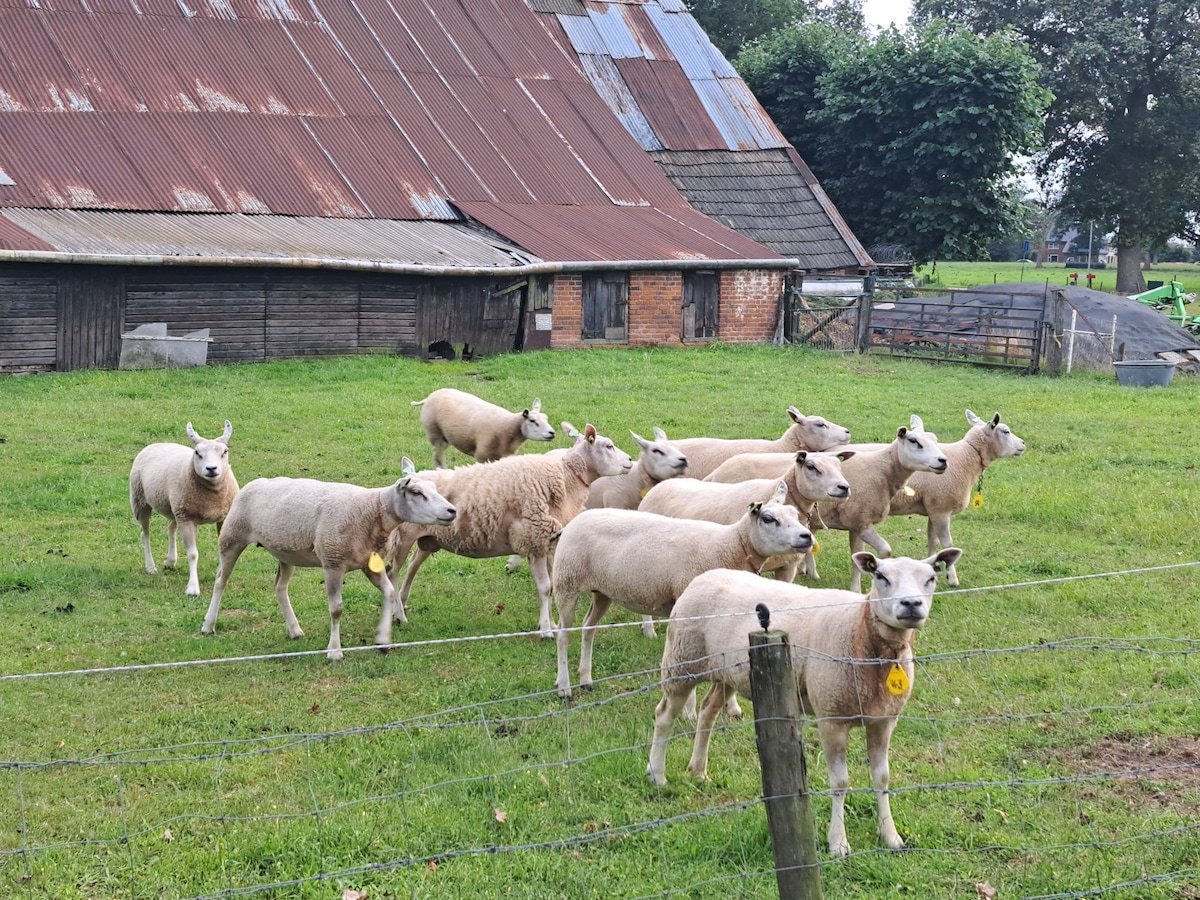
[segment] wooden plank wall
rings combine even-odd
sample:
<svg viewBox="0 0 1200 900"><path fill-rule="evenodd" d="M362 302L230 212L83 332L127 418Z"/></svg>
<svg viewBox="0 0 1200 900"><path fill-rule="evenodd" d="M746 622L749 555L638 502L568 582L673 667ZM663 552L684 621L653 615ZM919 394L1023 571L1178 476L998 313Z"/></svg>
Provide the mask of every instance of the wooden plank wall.
<svg viewBox="0 0 1200 900"><path fill-rule="evenodd" d="M55 366L57 354L57 279L50 275L28 276L14 273L12 269L0 270L0 370L50 370Z"/></svg>

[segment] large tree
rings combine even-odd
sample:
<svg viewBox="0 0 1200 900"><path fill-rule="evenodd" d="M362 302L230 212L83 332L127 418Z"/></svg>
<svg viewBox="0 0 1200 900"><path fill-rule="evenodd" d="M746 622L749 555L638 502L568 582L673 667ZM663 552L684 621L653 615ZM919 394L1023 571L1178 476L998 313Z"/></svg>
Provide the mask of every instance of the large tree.
<svg viewBox="0 0 1200 900"><path fill-rule="evenodd" d="M1019 32L1041 64L1042 82L1055 96L1046 121L1046 151L1039 161L1043 176L1061 192L1061 207L1072 217L1115 232L1118 255L1117 290L1129 294L1145 288L1139 265L1145 249L1161 245L1171 236L1200 238L1200 3L1166 0L914 0L917 21L947 20L986 35L1011 27Z"/></svg>
<svg viewBox="0 0 1200 900"><path fill-rule="evenodd" d="M951 258L982 259L988 242L1019 229L1023 209L1015 184L1015 155L1033 151L1041 131L1042 115L1049 98L1037 83L1037 67L1025 49L1009 32L981 39L965 29L934 25L902 32L892 28L872 38L817 22L780 30L742 52L736 66L777 124L806 160L857 236L867 245L900 243L908 247L918 263Z"/></svg>

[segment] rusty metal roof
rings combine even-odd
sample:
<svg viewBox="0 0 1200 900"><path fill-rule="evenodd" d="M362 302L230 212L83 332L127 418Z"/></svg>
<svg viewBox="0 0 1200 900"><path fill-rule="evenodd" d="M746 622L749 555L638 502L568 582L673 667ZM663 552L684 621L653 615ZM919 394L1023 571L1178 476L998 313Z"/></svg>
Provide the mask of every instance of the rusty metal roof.
<svg viewBox="0 0 1200 900"><path fill-rule="evenodd" d="M90 0L82 3L0 0L0 211L0 246L15 250L65 249L79 235L62 225L29 231L22 210L143 213L205 220L163 232L215 252L244 250L245 220L266 216L278 222L263 231L296 236L284 216L306 223L321 220L356 237L347 246L381 246L397 236L395 223L463 222L460 210L522 247L527 258L552 261L677 259L772 260L780 254L696 212L647 151L785 147L777 131L678 0L614 3L562 0L519 0ZM314 254L336 248L332 231L321 231ZM137 248L139 238L123 232L112 247ZM410 225L399 232L420 247Z"/></svg>

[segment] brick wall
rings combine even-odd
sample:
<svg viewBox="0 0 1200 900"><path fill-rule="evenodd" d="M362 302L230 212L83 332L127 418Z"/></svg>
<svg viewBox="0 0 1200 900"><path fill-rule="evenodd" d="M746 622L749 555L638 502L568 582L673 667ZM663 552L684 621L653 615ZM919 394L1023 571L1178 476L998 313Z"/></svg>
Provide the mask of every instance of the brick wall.
<svg viewBox="0 0 1200 900"><path fill-rule="evenodd" d="M774 333L784 276L781 270L723 270L720 277L718 339L731 343L770 341ZM682 321L682 275L679 270L631 271L629 288L628 345L681 345ZM554 283L551 346L556 349L595 346L594 342L585 343L581 340L582 320L582 275L575 273L556 276Z"/></svg>

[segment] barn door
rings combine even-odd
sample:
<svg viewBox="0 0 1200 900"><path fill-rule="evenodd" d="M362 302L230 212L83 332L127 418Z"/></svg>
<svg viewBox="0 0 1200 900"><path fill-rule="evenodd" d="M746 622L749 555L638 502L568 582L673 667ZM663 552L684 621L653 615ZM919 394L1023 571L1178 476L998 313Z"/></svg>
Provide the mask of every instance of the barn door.
<svg viewBox="0 0 1200 900"><path fill-rule="evenodd" d="M603 272L584 275L582 286L583 323L581 336L585 340L601 340L627 343L628 277L627 272Z"/></svg>
<svg viewBox="0 0 1200 900"><path fill-rule="evenodd" d="M697 270L683 272L683 295L682 340L712 339L717 336L719 279L715 270Z"/></svg>

